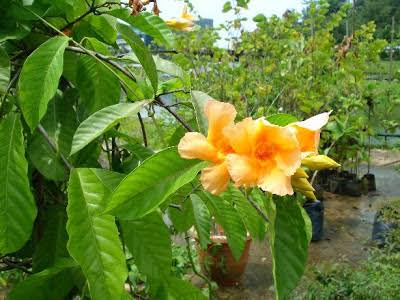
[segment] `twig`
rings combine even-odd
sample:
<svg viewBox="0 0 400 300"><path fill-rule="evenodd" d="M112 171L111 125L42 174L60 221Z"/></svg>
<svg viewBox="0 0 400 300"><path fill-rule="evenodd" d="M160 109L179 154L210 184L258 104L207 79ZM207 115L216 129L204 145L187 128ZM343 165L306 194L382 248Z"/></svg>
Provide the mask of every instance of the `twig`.
<svg viewBox="0 0 400 300"><path fill-rule="evenodd" d="M194 130L178 115L169 107L164 104L160 97L156 97L156 99L155 99L158 104L165 109L172 115L173 115L176 120L189 132L193 132Z"/></svg>
<svg viewBox="0 0 400 300"><path fill-rule="evenodd" d="M83 14L72 21L67 23L67 24L60 29L60 31L64 31L66 29L70 27L76 23L80 21L87 16L92 13L98 15L102 13L98 12L97 13L97 9L105 7L109 7L112 5L119 5L120 3L116 2L106 2L100 5L94 6L95 1L92 1L92 4L89 4L86 0L86 4L89 6L89 10L84 13ZM125 4L123 3L121 3L121 4Z"/></svg>
<svg viewBox="0 0 400 300"><path fill-rule="evenodd" d="M249 202L253 207L254 208L255 208L259 215L268 223L270 222L267 216L266 215L258 205L252 198L250 195L246 195L248 196L246 197Z"/></svg>
<svg viewBox="0 0 400 300"><path fill-rule="evenodd" d="M29 261L20 263L15 263L5 258L2 261L2 263L6 265L6 267L0 269L0 271L4 271L14 269L18 269L28 274L32 274L32 272L25 266L23 265L31 263Z"/></svg>
<svg viewBox="0 0 400 300"><path fill-rule="evenodd" d="M93 55L99 59L106 62L123 73L125 75L134 81L136 81L136 78L132 76L133 75L124 68L115 62L109 57L94 51L88 50L84 50L78 47L68 46L67 45L66 50L78 53L85 54L91 54Z"/></svg>
<svg viewBox="0 0 400 300"><path fill-rule="evenodd" d="M194 263L193 258L191 252L190 237L186 231L185 239L186 241L186 246L189 258L190 263L193 271L196 275L206 281L208 286L209 292L209 299L212 299L212 284L208 277L200 273L197 269Z"/></svg>
<svg viewBox="0 0 400 300"><path fill-rule="evenodd" d="M16 82L20 74L21 70L20 68L15 74L11 80L2 99L0 106L0 116L2 115L3 107L4 107L4 103L9 93Z"/></svg>
<svg viewBox="0 0 400 300"><path fill-rule="evenodd" d="M38 126L38 129L40 133L41 133L48 143L55 153L58 153L58 148L56 144L54 143L46 131L40 123ZM62 160L65 165L69 170L73 169L73 168L72 164L68 161L62 153L59 153L60 156Z"/></svg>
<svg viewBox="0 0 400 300"><path fill-rule="evenodd" d="M140 112L138 112L137 115L140 123L142 135L143 137L143 142L145 147L149 146L148 145L147 136L145 126L142 118Z"/></svg>

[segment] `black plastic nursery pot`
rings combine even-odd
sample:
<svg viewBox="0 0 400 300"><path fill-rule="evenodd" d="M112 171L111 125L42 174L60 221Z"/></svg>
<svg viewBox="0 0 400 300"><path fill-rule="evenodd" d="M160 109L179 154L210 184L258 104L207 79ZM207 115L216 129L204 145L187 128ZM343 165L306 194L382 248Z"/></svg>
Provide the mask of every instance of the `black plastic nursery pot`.
<svg viewBox="0 0 400 300"><path fill-rule="evenodd" d="M398 225L393 223L383 221L381 217L382 217L382 212L378 211L375 216L373 225L372 234L372 241L374 241L377 245L382 247L383 246L387 243L387 236L391 230L398 228Z"/></svg>
<svg viewBox="0 0 400 300"><path fill-rule="evenodd" d="M362 181L358 179L350 179L345 181L343 194L353 197L358 197L362 195L363 187Z"/></svg>
<svg viewBox="0 0 400 300"><path fill-rule="evenodd" d="M344 194L345 186L347 179L340 177L331 177L329 180L329 192L337 194Z"/></svg>
<svg viewBox="0 0 400 300"><path fill-rule="evenodd" d="M312 241L317 241L321 240L323 236L324 216L324 206L322 202L318 200L317 200L313 202L311 201L307 201L303 206L305 210L309 216L312 223Z"/></svg>
<svg viewBox="0 0 400 300"><path fill-rule="evenodd" d="M364 188L367 192L372 191L376 191L376 183L374 174L365 174L362 178L362 180Z"/></svg>
<svg viewBox="0 0 400 300"><path fill-rule="evenodd" d="M328 170L322 170L317 173L316 182L317 183L323 187L326 188L330 187L329 186L329 179L338 175L336 170L332 170L326 169Z"/></svg>

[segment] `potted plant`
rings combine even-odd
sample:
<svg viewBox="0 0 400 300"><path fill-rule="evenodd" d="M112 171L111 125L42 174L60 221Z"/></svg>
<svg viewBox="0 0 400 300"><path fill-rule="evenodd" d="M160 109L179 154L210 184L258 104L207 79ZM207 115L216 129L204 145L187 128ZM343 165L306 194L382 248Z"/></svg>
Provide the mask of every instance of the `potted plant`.
<svg viewBox="0 0 400 300"><path fill-rule="evenodd" d="M227 236L223 234L219 235L215 234L210 236L210 242L207 247L207 249L199 249L199 259L202 270L210 279L214 281L220 286L235 286L239 285L247 266L252 239L249 235L246 240L245 246L242 254L239 259L235 259L231 249L228 244Z"/></svg>
<svg viewBox="0 0 400 300"><path fill-rule="evenodd" d="M372 240L379 246L384 246L387 242L387 237L390 232L395 229L399 228L400 222L400 197L399 199L395 199L388 202L381 206L381 207L375 215L372 233Z"/></svg>

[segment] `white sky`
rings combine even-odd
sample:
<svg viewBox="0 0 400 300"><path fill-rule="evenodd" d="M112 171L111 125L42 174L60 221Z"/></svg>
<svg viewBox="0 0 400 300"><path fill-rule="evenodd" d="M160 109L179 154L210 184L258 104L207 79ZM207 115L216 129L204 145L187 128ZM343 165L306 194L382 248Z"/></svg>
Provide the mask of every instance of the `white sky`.
<svg viewBox="0 0 400 300"><path fill-rule="evenodd" d="M249 9L243 11L243 16L248 18L249 22L246 22L245 27L247 30L251 30L255 28L252 18L257 14L262 13L268 16L276 15L280 16L288 9L294 9L300 12L303 6L303 0L250 0ZM232 14L228 13L222 13L222 8L226 0L191 0L196 13L204 18L212 18L214 21L214 27L232 18ZM184 4L184 0L157 0L161 11L161 17L165 19L179 16Z"/></svg>

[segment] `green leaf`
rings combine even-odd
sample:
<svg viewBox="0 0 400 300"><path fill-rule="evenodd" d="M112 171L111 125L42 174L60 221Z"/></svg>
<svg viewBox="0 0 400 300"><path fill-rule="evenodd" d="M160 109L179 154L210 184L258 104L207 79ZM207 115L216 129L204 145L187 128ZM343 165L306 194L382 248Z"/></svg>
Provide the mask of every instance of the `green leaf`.
<svg viewBox="0 0 400 300"><path fill-rule="evenodd" d="M154 91L156 94L158 87L158 76L155 63L151 54L149 50L140 37L127 25L120 23L117 26L117 27L122 36L128 43L137 57L144 70L152 85Z"/></svg>
<svg viewBox="0 0 400 300"><path fill-rule="evenodd" d="M141 273L152 278L163 279L164 276L168 276L171 270L172 262L172 255L170 233L161 216L158 212L153 212L138 220L121 222L123 235L127 246L134 259L135 264Z"/></svg>
<svg viewBox="0 0 400 300"><path fill-rule="evenodd" d="M287 125L298 121L297 118L291 115L282 113L278 113L280 114L275 114L270 116L266 118L266 120L273 124L280 126L285 126Z"/></svg>
<svg viewBox="0 0 400 300"><path fill-rule="evenodd" d="M166 46L170 48L174 47L175 41L173 33L170 29L161 18L157 16L147 12L143 12L137 16L132 16L130 10L126 9L116 9L108 12L109 14L126 22L142 32L154 38L156 42L160 45Z"/></svg>
<svg viewBox="0 0 400 300"><path fill-rule="evenodd" d="M28 166L27 162L25 158L24 139L19 114L10 113L0 122L0 138L2 142L0 144L0 180L1 184L0 193L0 256L13 252L21 248L30 237L34 221L36 217L37 211L35 202L30 190L29 181L27 176Z"/></svg>
<svg viewBox="0 0 400 300"><path fill-rule="evenodd" d="M211 220L210 212L207 207L198 195L192 194L190 197L192 203L194 219L194 224L199 240L201 248L206 249L210 242Z"/></svg>
<svg viewBox="0 0 400 300"><path fill-rule="evenodd" d="M64 300L74 285L71 274L71 271L77 268L76 264L71 258L67 259L63 258L58 260L53 266L40 272L27 277L27 278L16 285L11 291L7 298L9 300L41 299L42 300Z"/></svg>
<svg viewBox="0 0 400 300"><path fill-rule="evenodd" d="M75 111L73 107L76 96L73 90L66 90L63 95L57 93L53 99L48 105L48 110L41 123L48 134L49 138L55 143L58 149L58 153L55 153L40 131L36 130L28 144L28 152L30 159L37 170L47 178L52 180L59 181L65 180L68 172L60 157L60 153L66 156L70 153L73 135L78 125Z"/></svg>
<svg viewBox="0 0 400 300"><path fill-rule="evenodd" d="M142 102L128 103L122 103L106 107L97 112L90 116L84 121L80 124L73 137L72 147L70 155L72 155L80 150L124 119L131 116L136 116L136 114L142 107L148 103L147 101L140 101Z"/></svg>
<svg viewBox="0 0 400 300"><path fill-rule="evenodd" d="M57 206L52 206L46 210L44 220L45 220L43 236L36 247L33 259L33 271L36 273L54 265L56 261L62 258L68 258L69 256L66 246L68 238L66 227L67 216L64 206L59 205Z"/></svg>
<svg viewBox="0 0 400 300"><path fill-rule="evenodd" d="M195 109L195 113L198 126L199 130L203 133L206 134L208 129L208 120L205 114L204 109L205 105L208 100L213 100L213 98L205 93L200 91L192 91L191 93L191 97L192 103Z"/></svg>
<svg viewBox="0 0 400 300"><path fill-rule="evenodd" d="M152 299L175 299L196 300L203 300L207 299L198 288L197 288L190 283L181 279L176 278L171 276L165 278L161 281L154 284L156 286L152 288Z"/></svg>
<svg viewBox="0 0 400 300"><path fill-rule="evenodd" d="M120 101L121 88L119 80L105 65L89 55L84 55L79 58L77 70L77 86L79 90L81 98L81 102L79 104L79 109L83 112L84 118L92 114L105 107L116 104Z"/></svg>
<svg viewBox="0 0 400 300"><path fill-rule="evenodd" d="M10 60L8 55L6 51L1 47L0 48L0 94L4 94L7 90L10 79L10 70L11 72L10 64Z"/></svg>
<svg viewBox="0 0 400 300"><path fill-rule="evenodd" d="M111 45L115 44L117 37L116 25L117 21L116 19L108 15L92 15L94 16L90 16L87 20L94 31L100 36L103 41L110 45Z"/></svg>
<svg viewBox="0 0 400 300"><path fill-rule="evenodd" d="M224 198L228 197L232 199L236 209L240 215L248 231L253 238L260 240L260 241L264 239L266 231L265 222L252 205L248 201L240 190L232 186L231 185L223 195Z"/></svg>
<svg viewBox="0 0 400 300"><path fill-rule="evenodd" d="M116 226L114 217L103 213L104 206L111 192L119 182L124 175L100 169L74 169L71 173L68 188L68 203L67 212L68 216L67 229L69 239L67 247L70 254L79 264L88 281L91 298L95 300L100 299L117 299L122 296L123 286L127 276L127 272L124 255Z"/></svg>
<svg viewBox="0 0 400 300"><path fill-rule="evenodd" d="M269 235L271 251L273 258L273 273L275 285L276 299L285 299L290 292L296 287L304 271L307 259L309 240L309 227L301 206L293 197L280 197L273 200L269 201L268 215L270 220Z"/></svg>
<svg viewBox="0 0 400 300"><path fill-rule="evenodd" d="M204 164L196 160L188 160L180 158L176 147L172 147L161 151L146 160L139 166L129 174L127 175L114 192L106 210L123 219L135 219L140 218L153 211L173 193L186 184L192 181L196 176L200 169L204 168Z"/></svg>
<svg viewBox="0 0 400 300"><path fill-rule="evenodd" d="M232 8L231 2L230 1L226 1L228 2L224 3L222 12L225 13L231 10Z"/></svg>
<svg viewBox="0 0 400 300"><path fill-rule="evenodd" d="M232 204L232 200L229 194L219 196L215 196L204 192L199 196L203 196L202 199L207 201L206 203L209 208L212 212L215 217L217 222L223 227L229 246L235 259L239 260L242 255L245 245L247 236L247 232L240 215L238 213L234 208Z"/></svg>
<svg viewBox="0 0 400 300"><path fill-rule="evenodd" d="M26 60L21 71L18 87L21 108L25 119L32 131L36 127L46 112L48 103L56 93L63 68L63 56L65 49L68 44L69 38L58 36L50 39L38 47Z"/></svg>
<svg viewBox="0 0 400 300"><path fill-rule="evenodd" d="M253 21L257 23L264 22L267 20L264 14L260 13L261 14L257 14L254 18L253 16Z"/></svg>
<svg viewBox="0 0 400 300"><path fill-rule="evenodd" d="M179 66L171 61L169 60L164 59L157 55L158 56L153 56L156 66L158 71L171 75L175 77L180 78L185 86L190 87L190 75Z"/></svg>
<svg viewBox="0 0 400 300"><path fill-rule="evenodd" d="M154 152L149 148L144 146L140 143L139 142L135 142L131 140L126 143L121 145L121 147L131 152L132 155L139 161L143 161L153 155L154 155Z"/></svg>

